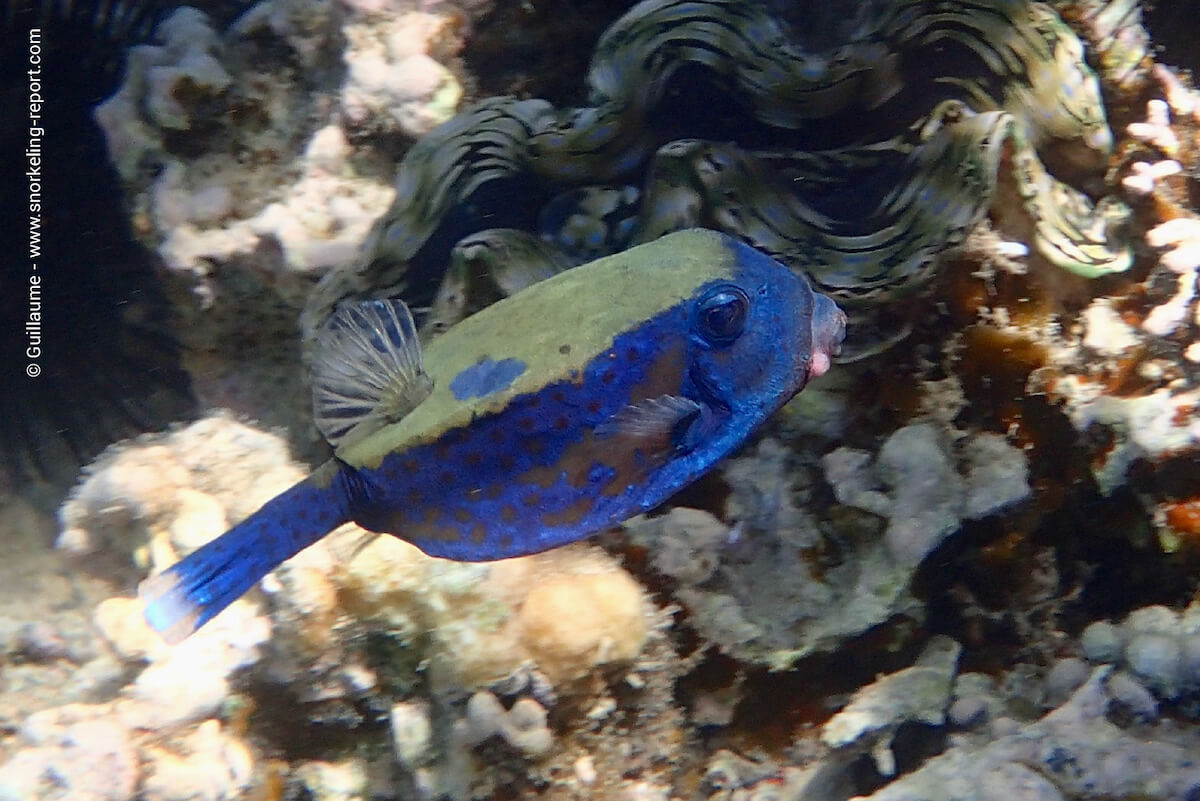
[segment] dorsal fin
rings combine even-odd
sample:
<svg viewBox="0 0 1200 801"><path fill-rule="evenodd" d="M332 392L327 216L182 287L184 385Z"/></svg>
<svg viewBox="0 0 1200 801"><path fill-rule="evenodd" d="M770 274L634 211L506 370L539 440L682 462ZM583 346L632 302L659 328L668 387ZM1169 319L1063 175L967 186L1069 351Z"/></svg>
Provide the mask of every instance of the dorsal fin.
<svg viewBox="0 0 1200 801"><path fill-rule="evenodd" d="M366 436L400 419L424 400L432 390L432 382L424 371L421 351L413 319L406 305L397 299L367 301L341 306L320 329L314 347L312 370L314 420L319 430L335 448Z"/></svg>

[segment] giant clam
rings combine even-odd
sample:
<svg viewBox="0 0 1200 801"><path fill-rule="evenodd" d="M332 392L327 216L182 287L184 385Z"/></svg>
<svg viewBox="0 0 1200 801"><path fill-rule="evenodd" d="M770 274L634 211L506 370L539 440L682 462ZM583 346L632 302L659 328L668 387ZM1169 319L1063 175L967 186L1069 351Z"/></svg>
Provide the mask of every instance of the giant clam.
<svg viewBox="0 0 1200 801"><path fill-rule="evenodd" d="M608 28L596 46L587 80L588 104L560 110L546 100L493 97L478 102L413 146L398 169L395 203L376 224L359 260L327 274L311 296L301 322L307 338L342 300L400 294L426 313L423 328L432 332L537 277L679 228L698 225L725 231L789 264L860 317L921 289L935 273L941 254L958 243L991 209L1000 232L1028 242L1046 264L1089 278L1122 271L1132 263L1123 231L1127 210L1116 198L1095 200L1052 175L1042 157L1073 171L1098 171L1113 148L1096 76L1084 60L1083 43L1050 6L1027 0L917 0L864 6L849 35L820 50L801 46L791 23L761 5L737 0L643 0Z"/></svg>

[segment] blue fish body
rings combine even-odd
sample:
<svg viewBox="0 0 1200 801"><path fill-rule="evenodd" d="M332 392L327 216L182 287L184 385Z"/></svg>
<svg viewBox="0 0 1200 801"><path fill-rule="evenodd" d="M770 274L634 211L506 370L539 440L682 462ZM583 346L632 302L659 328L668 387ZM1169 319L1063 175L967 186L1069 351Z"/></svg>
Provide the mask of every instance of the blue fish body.
<svg viewBox="0 0 1200 801"><path fill-rule="evenodd" d="M740 445L753 429L828 367L844 336L844 315L827 297L814 293L803 278L754 250L716 232L684 231L549 278L466 319L419 352L408 311L397 301L373 301L340 310L322 331L314 358L314 401L317 424L335 446L335 457L222 536L143 584L147 620L169 640L183 639L283 561L346 521L409 541L430 555L462 561L486 561L534 553L575 541L660 504Z"/></svg>

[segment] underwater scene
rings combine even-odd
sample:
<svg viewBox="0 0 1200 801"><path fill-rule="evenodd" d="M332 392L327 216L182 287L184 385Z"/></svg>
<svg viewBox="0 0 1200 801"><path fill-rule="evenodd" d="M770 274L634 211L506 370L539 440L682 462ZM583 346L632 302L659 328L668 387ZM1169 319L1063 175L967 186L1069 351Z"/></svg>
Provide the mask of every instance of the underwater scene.
<svg viewBox="0 0 1200 801"><path fill-rule="evenodd" d="M0 19L0 801L1198 801L1200 797L1200 71L1200 6L1181 0L194 0L8 0Z"/></svg>

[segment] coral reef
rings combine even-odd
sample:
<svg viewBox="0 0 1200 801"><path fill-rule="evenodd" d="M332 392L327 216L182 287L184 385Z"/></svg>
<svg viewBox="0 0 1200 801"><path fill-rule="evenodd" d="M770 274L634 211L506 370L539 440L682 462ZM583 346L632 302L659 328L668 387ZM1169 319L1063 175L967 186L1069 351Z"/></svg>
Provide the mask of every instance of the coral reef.
<svg viewBox="0 0 1200 801"><path fill-rule="evenodd" d="M1098 664L1112 664L1123 667L1161 699L1180 703L1193 717L1200 714L1200 707L1195 706L1200 696L1200 607L1192 603L1181 613L1162 606L1148 606L1131 612L1119 625L1103 621L1092 623L1081 634L1081 647L1088 660Z"/></svg>
<svg viewBox="0 0 1200 801"><path fill-rule="evenodd" d="M661 622L642 589L610 556L587 544L489 564L465 564L436 559L390 537L371 539L358 527L349 526L284 565L263 583L264 594L237 602L181 647L169 647L143 622L141 602L120 596L103 599L94 608L93 623L126 670L94 704L50 708L37 720L62 721L36 737L25 719L20 746L0 772L0 786L12 786L15 797L62 771L66 784L86 783L90 762L72 757L76 735L71 728L83 722L120 733L111 744L123 757L87 756L130 775L112 791L126 798L125 785L155 798L187 798L185 787L213 798L237 798L254 778L260 759L241 737L222 733L232 699L266 714L271 695L253 689L255 675L294 686L302 702L317 710L336 703L388 704L393 750L411 782L468 798L472 781L492 781L471 766L474 752L496 735L517 761L542 759L558 748L544 705L603 720L593 681L598 669L613 669L618 677L661 638ZM181 429L117 447L97 461L63 508L58 547L102 575L161 569L218 534L303 474L280 438L218 415ZM333 781L331 769L309 766L297 776L307 785ZM30 631L26 649L52 650L54 637Z"/></svg>
<svg viewBox="0 0 1200 801"><path fill-rule="evenodd" d="M931 422L919 422L897 430L885 441L877 454L841 447L821 457L820 466L837 503L823 501L813 487L793 478L804 474L792 463L804 459L771 438L760 442L755 453L730 460L721 472L731 489L720 519L705 511L678 507L661 516L627 523L631 539L651 552L651 566L678 583L673 595L689 610L693 626L710 642L737 658L782 669L815 652L827 652L896 616L920 617L920 605L909 590L914 575L924 558L966 520L999 514L1030 495L1024 455L996 435L983 433L967 437ZM836 528L822 522L835 518Z"/></svg>
<svg viewBox="0 0 1200 801"><path fill-rule="evenodd" d="M271 0L254 5L227 29L219 31L206 13L181 7L158 27L153 43L133 48L123 84L94 114L104 129L112 159L126 180L135 232L166 264L186 360L202 408L227 407L291 431L293 444L314 452L316 447L296 345L296 317L317 273L352 259L371 224L392 202L390 155L397 140L420 135L452 114L462 90L455 54L461 46L458 11L425 12L415 2L388 9L304 0ZM231 369L228 353L238 351L238 369Z"/></svg>
<svg viewBox="0 0 1200 801"><path fill-rule="evenodd" d="M962 745L951 749L876 793L861 797L881 801L899 801L903 799L995 798L1048 799L1089 797L1132 797L1140 794L1156 798L1185 798L1200 781L1200 775L1188 754L1196 745L1194 732L1174 732L1167 726L1147 737L1124 730L1105 717L1109 707L1120 701L1108 680L1108 670L1100 667L1068 701L1038 721L999 735L983 746ZM1001 730L1010 725L1001 721Z"/></svg>
<svg viewBox="0 0 1200 801"><path fill-rule="evenodd" d="M580 678L597 665L631 660L638 655L649 631L641 588L616 565L593 548L574 546L524 558L484 564L464 564L431 559L412 547L389 538L380 538L360 550L333 578L340 602L363 622L405 639L428 638L426 654L432 682L472 690L503 679L531 662L555 684ZM280 578L287 586L290 570Z"/></svg>
<svg viewBox="0 0 1200 801"><path fill-rule="evenodd" d="M955 672L961 646L948 638L934 639L914 665L883 676L862 689L821 728L820 738L831 750L810 752L794 764L758 764L718 751L709 762L706 778L715 791L708 798L753 799L771 793L770 798L943 799L1136 797L1185 798L1200 784L1200 774L1188 754L1197 744L1195 729L1177 727L1159 717L1153 698L1139 681L1106 665L1092 667L1077 659L1063 659L1041 679L1012 673L1002 685L985 674ZM878 767L877 789L865 789L854 755L870 758ZM900 744L906 754L905 774L889 782L895 763L891 747ZM913 757L935 730L942 733L936 755ZM1153 617L1166 610L1149 608L1135 614Z"/></svg>
<svg viewBox="0 0 1200 801"><path fill-rule="evenodd" d="M934 726L944 724L961 647L949 637L933 638L913 666L884 677L858 691L843 708L822 726L821 741L832 749L870 750L880 775L891 776L896 772L895 757L891 750L892 741L899 727L907 723L919 723Z"/></svg>
<svg viewBox="0 0 1200 801"><path fill-rule="evenodd" d="M282 270L302 273L339 264L351 257L371 224L392 199L370 159L354 158L347 140L362 137L368 124L379 134L395 132L417 137L450 116L462 91L455 76L426 52L453 39L448 18L412 10L392 18L353 16L339 31L348 41L341 57L347 74L338 95L310 91L336 66L329 50L339 33L333 12L321 4L277 1L256 5L226 36L217 36L204 12L189 8L179 9L156 29L159 44L135 48L124 84L95 111L108 136L110 153L123 175L133 181L152 164L158 176L133 203L145 212L146 238L155 243L170 269L195 273L198 280L192 289L212 299L211 263L254 252L263 238L281 247ZM288 55L269 65L279 81L256 62L249 42L255 35L278 38ZM212 130L207 118L217 107L246 118L245 123ZM189 148L203 148L203 159L188 158L179 135L190 134ZM311 67L314 74L295 75L299 63ZM290 164L284 154L299 157Z"/></svg>
<svg viewBox="0 0 1200 801"><path fill-rule="evenodd" d="M171 499L180 474L158 481L142 469L146 460L112 458L108 477L125 476L101 489L102 478L90 487L88 498L95 502L103 492L128 501L101 523L106 511L93 509L98 524L71 543L88 551L89 571L78 566L65 595L53 593L44 578L36 591L23 590L21 578L6 583L5 609L10 615L26 604L25 618L42 622L14 633L7 650L14 664L7 665L2 707L11 731L0 768L0 797L18 799L240 798L254 781L256 760L248 743L221 720L237 699L232 676L259 661L272 628L249 601L237 604L210 632L179 649L168 649L142 620L140 604L123 597L107 597L121 581L113 578L127 568L136 534L182 518L174 513L190 503L185 495L177 506ZM167 449L150 445L162 465ZM28 538L31 529L13 528L14 536ZM19 568L27 570L37 561L25 559Z"/></svg>

